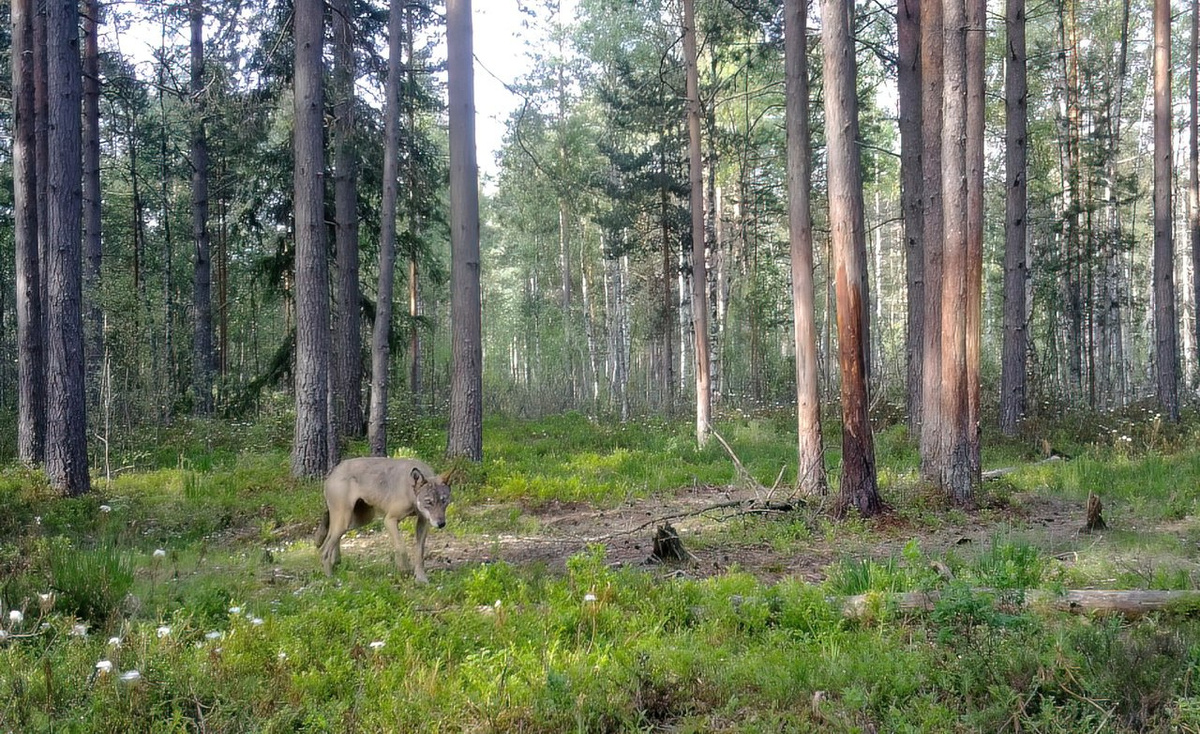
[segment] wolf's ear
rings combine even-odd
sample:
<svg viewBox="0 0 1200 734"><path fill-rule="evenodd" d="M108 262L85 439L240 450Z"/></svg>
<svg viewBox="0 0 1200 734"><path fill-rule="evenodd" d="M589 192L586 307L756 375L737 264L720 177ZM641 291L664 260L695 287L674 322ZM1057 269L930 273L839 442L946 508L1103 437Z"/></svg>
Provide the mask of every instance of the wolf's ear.
<svg viewBox="0 0 1200 734"><path fill-rule="evenodd" d="M448 475L444 473L445 474L440 474L435 477L434 482L436 484L445 485L449 486L449 479Z"/></svg>
<svg viewBox="0 0 1200 734"><path fill-rule="evenodd" d="M411 472L411 477L414 483L414 487L418 487L427 481L419 468L414 467Z"/></svg>

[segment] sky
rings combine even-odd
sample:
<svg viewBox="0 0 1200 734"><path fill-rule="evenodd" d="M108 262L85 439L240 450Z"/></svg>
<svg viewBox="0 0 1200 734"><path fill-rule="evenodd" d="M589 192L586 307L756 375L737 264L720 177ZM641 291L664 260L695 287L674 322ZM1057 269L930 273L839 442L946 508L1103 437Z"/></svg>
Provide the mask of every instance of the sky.
<svg viewBox="0 0 1200 734"><path fill-rule="evenodd" d="M542 39L537 37L538 31L525 29L522 22L528 17L520 11L520 6L535 4L528 0L473 0L473 24L474 36L477 156L482 178L497 172L495 157L502 144L508 115L521 103L520 98L508 91L505 86L519 81L531 71L532 63L527 48L537 48ZM160 42L159 28L135 26L120 42L122 50L140 61L147 62ZM565 17L573 17L576 0L560 0ZM186 43L186 38L180 36L175 42Z"/></svg>

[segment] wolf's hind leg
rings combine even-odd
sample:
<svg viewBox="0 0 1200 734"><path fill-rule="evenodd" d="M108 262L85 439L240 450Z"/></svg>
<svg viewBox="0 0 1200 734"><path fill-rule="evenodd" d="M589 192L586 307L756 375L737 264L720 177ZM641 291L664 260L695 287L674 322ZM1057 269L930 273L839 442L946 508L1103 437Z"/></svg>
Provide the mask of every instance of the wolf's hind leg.
<svg viewBox="0 0 1200 734"><path fill-rule="evenodd" d="M417 519L415 537L416 542L415 553L415 578L418 583L429 583L424 567L425 544L429 528L429 523L422 515L418 514Z"/></svg>
<svg viewBox="0 0 1200 734"><path fill-rule="evenodd" d="M384 524L392 541L395 551L397 569L402 573L407 573L410 565L409 558L403 543L399 530L399 518L394 517L389 515L384 517Z"/></svg>

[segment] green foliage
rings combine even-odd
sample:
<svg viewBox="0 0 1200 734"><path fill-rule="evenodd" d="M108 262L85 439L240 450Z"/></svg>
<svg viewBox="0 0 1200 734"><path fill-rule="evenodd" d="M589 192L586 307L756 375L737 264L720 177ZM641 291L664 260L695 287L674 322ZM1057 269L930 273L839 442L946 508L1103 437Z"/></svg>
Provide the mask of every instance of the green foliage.
<svg viewBox="0 0 1200 734"><path fill-rule="evenodd" d="M111 545L101 545L90 548L81 548L65 543L53 543L49 555L49 570L58 608L69 614L98 623L104 622L118 611L133 583L133 564L128 554Z"/></svg>

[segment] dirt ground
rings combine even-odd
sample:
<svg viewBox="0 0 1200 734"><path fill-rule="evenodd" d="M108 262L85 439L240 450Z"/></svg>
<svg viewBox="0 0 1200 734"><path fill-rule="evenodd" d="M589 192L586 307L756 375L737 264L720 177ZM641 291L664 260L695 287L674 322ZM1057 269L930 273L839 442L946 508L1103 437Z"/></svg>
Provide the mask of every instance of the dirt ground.
<svg viewBox="0 0 1200 734"><path fill-rule="evenodd" d="M568 558L594 543L604 544L610 564L634 566L658 573L704 577L719 574L734 566L771 582L787 576L817 583L825 578L827 566L847 557L887 558L900 555L906 543L915 538L926 553L939 554L948 549L982 547L996 534L1027 533L1038 538L1038 544L1058 552L1080 545L1084 509L1041 495L1013 495L999 506L958 514L958 521L946 518L933 524L911 520L895 511L842 534L835 523L821 522L821 509L804 506L790 512L742 513L749 502L767 500L763 490L725 486L696 486L649 498L633 500L610 509L600 509L585 503L565 503L554 501L531 509L497 502L459 509L460 518L520 512L524 533L457 534L449 531L431 531L427 545L426 568L433 571L502 560L517 565L543 564L553 570L561 570ZM675 527L694 561L680 565L656 563L652 558L654 530L665 518ZM391 554L390 542L380 528L374 527L342 541L347 553ZM805 523L808 530L782 548L767 541L773 535L754 526L765 523ZM786 501L787 497L769 497L772 502Z"/></svg>

